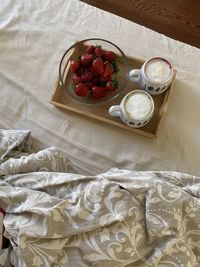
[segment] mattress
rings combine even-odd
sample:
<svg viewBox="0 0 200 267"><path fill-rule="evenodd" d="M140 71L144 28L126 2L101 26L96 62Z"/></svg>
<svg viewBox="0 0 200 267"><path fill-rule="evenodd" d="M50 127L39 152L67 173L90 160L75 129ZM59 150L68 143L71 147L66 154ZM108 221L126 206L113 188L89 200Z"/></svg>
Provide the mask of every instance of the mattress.
<svg viewBox="0 0 200 267"><path fill-rule="evenodd" d="M13 0L0 1L0 128L11 129L30 129L33 136L33 147L35 151L51 145L65 152L73 163L74 172L91 175L100 173L114 167L136 170L169 170L185 172L196 175L200 175L199 153L200 107L200 92L199 88L200 80L200 51L196 48L169 38L144 27L76 0L65 1L61 0L53 1L25 0L11 1ZM100 37L116 43L127 55L131 55L145 59L158 55L167 58L177 70L177 75L174 90L167 113L161 125L161 129L157 139L152 139L109 126L73 113L60 110L51 105L49 101L54 90L58 77L58 67L61 58L66 49L78 40L92 37Z"/></svg>

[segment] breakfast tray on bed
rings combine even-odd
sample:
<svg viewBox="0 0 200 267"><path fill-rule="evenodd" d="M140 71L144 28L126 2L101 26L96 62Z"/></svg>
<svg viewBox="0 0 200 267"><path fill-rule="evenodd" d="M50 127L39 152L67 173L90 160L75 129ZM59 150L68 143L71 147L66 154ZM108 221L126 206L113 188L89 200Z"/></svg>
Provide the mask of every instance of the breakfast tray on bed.
<svg viewBox="0 0 200 267"><path fill-rule="evenodd" d="M168 90L158 95L152 96L154 101L155 109L153 117L149 123L143 127L139 128L132 128L125 125L118 117L114 117L110 116L108 112L109 108L113 105L118 105L124 96L129 92L133 90L139 89L137 84L132 83L134 82L129 81L126 87L122 93L116 98L105 104L97 106L88 106L83 104L79 102L71 96L69 94L66 90L63 89L58 81L56 85L55 91L51 98L50 103L57 107L88 117L110 125L122 128L125 130L136 133L153 138L157 137L161 122L167 109L170 97L172 93L173 89L174 80L176 75L176 71L174 71L173 79L171 85ZM136 69L141 68L144 61L138 58L134 57L128 57L128 61L131 69ZM70 81L71 77L70 71L68 79ZM119 66L123 68L123 65Z"/></svg>

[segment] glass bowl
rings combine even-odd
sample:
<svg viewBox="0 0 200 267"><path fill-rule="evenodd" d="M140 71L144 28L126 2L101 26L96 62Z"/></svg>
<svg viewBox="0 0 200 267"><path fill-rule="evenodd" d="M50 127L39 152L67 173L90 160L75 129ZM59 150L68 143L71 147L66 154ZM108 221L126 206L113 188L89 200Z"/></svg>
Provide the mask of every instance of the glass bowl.
<svg viewBox="0 0 200 267"><path fill-rule="evenodd" d="M67 91L72 97L81 103L87 105L94 106L103 104L108 102L112 100L118 96L125 88L128 81L128 74L129 70L128 61L124 53L118 46L111 42L100 38L90 38L92 39L87 39L79 41L74 44L69 48L66 51L62 57L59 67L59 78L62 89ZM91 45L101 46L103 50L108 51L113 51L115 54L115 58L118 68L118 72L112 75L112 79L117 80L118 84L117 88L115 90L107 91L106 97L99 99L94 99L91 95L83 97L79 96L75 93L75 86L72 79L73 74L70 69L70 63L72 60L76 60L80 59L80 55L87 54L86 48Z"/></svg>

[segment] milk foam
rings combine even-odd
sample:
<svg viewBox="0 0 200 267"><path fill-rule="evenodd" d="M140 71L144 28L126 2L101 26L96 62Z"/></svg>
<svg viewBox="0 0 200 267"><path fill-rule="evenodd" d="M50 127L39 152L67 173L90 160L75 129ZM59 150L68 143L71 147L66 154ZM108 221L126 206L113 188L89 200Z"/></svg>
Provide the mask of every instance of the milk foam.
<svg viewBox="0 0 200 267"><path fill-rule="evenodd" d="M136 93L127 97L126 101L125 102L125 109L128 116L137 119L142 119L149 115L152 109L152 103L148 96L146 94L140 93Z"/></svg>
<svg viewBox="0 0 200 267"><path fill-rule="evenodd" d="M146 64L145 69L145 73L146 75L151 81L159 83L166 81L170 76L172 72L172 71L169 64L166 61L159 58L156 58L151 60Z"/></svg>

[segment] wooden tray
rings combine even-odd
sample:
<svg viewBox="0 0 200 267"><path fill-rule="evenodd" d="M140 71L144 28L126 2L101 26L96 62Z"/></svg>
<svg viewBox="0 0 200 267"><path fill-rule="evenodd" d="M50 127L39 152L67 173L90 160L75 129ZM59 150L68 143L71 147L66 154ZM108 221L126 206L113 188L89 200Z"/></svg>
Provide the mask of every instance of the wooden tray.
<svg viewBox="0 0 200 267"><path fill-rule="evenodd" d="M85 116L89 118L95 119L102 122L122 128L125 130L137 133L146 136L154 138L157 137L160 124L165 112L166 112L168 105L170 96L173 90L173 83L176 75L176 71L174 71L174 75L173 80L169 89L163 93L159 95L153 96L155 108L154 116L148 124L143 127L139 128L131 128L127 126L121 122L120 118L110 116L108 112L109 107L113 105L119 104L124 95L133 90L139 89L137 84L132 83L134 82L129 81L125 89L122 94L113 100L103 105L97 106L88 106L81 103L69 95L66 90L62 89L59 82L57 82L55 90L50 101L50 103L57 107L80 114L81 116ZM131 69L137 69L141 67L144 62L143 60L133 57L128 57L129 64ZM66 80L72 81L70 71Z"/></svg>

